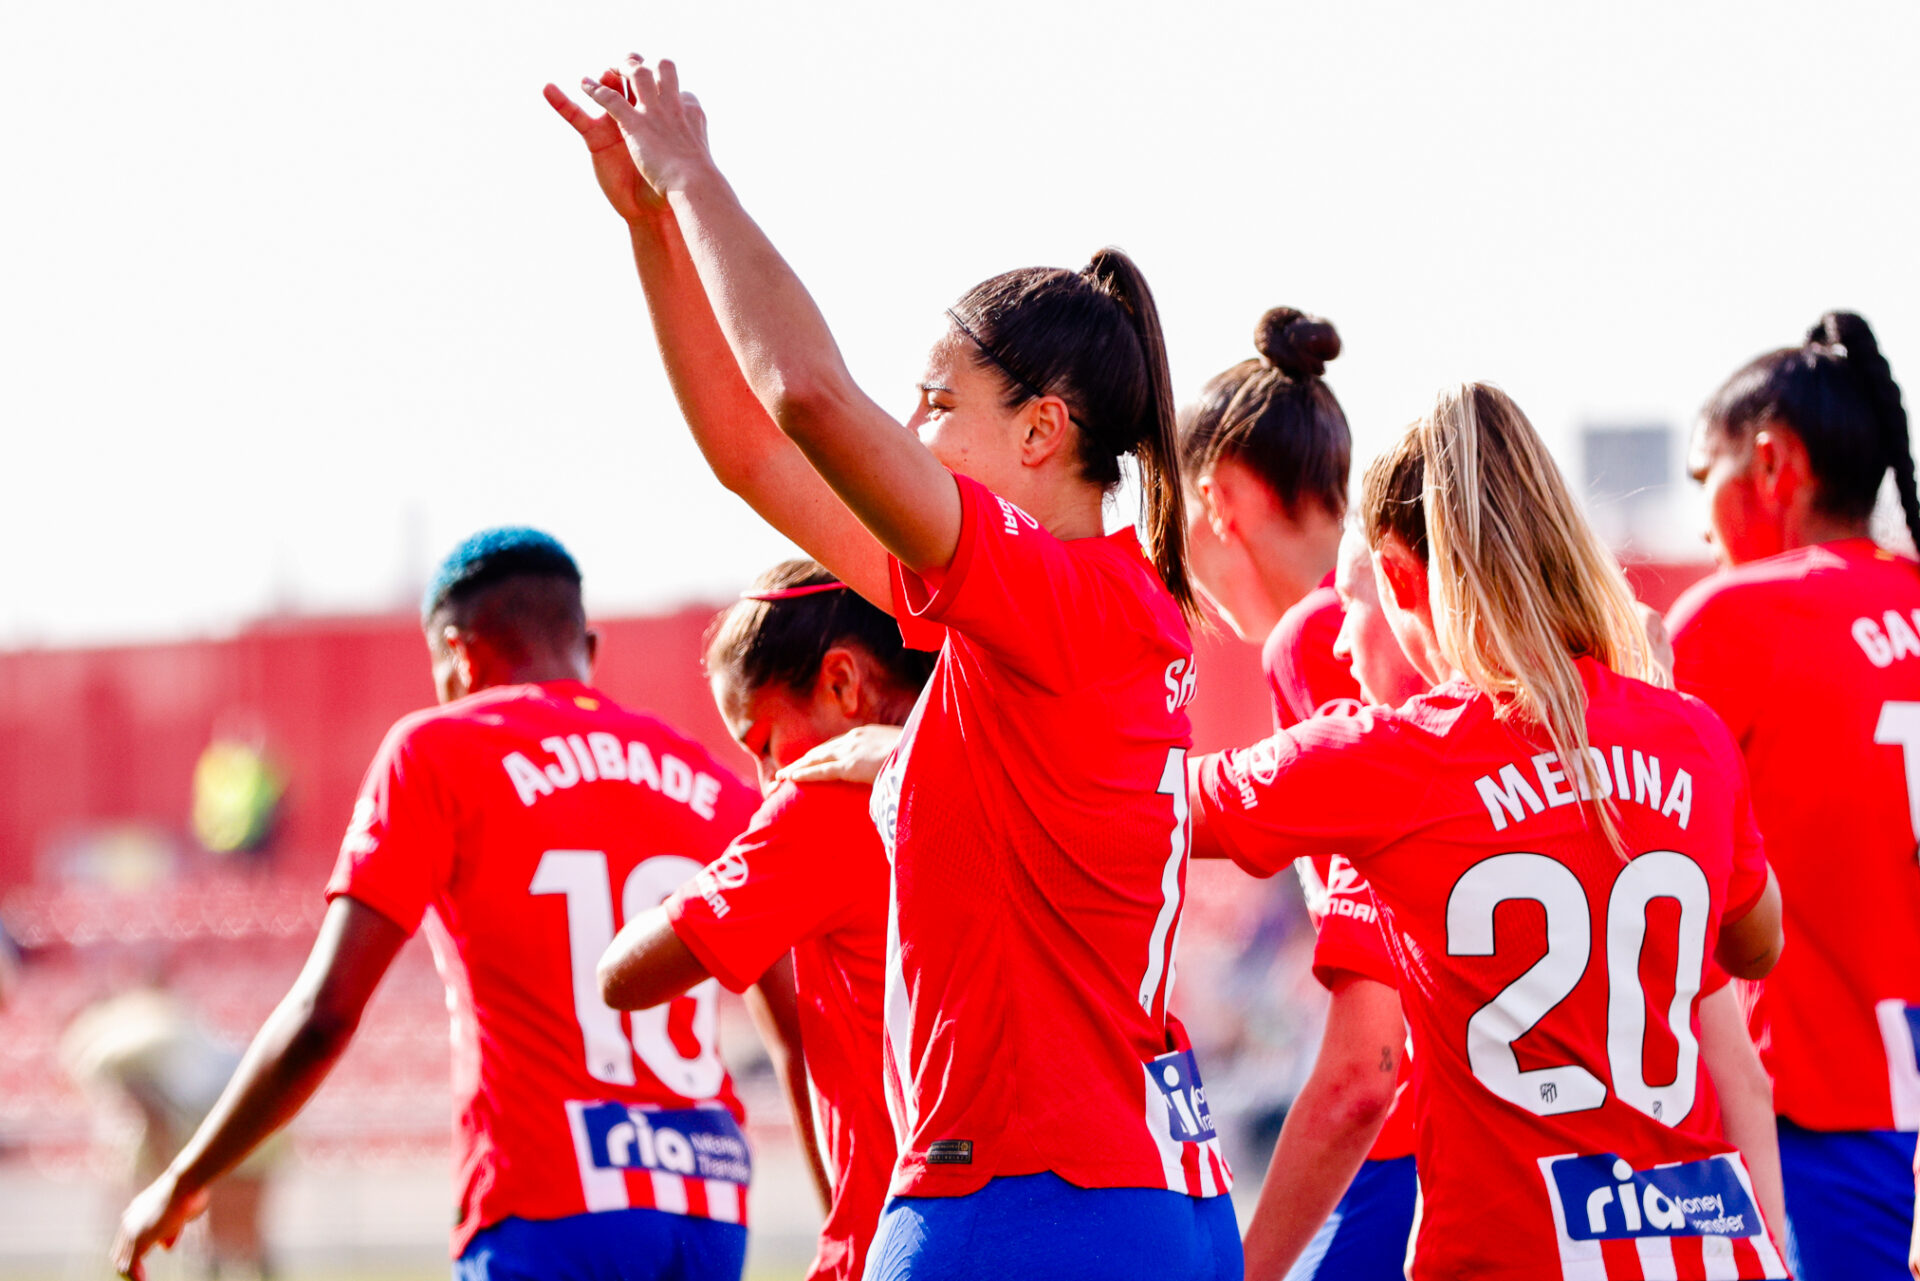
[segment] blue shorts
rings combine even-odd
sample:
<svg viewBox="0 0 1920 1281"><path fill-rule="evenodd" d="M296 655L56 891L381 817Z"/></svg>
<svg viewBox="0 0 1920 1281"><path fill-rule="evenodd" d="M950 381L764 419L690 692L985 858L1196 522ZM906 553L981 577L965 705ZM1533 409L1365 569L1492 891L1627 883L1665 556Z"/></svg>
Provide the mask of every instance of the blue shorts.
<svg viewBox="0 0 1920 1281"><path fill-rule="evenodd" d="M454 1281L740 1281L744 1266L748 1233L744 1226L645 1208L629 1208L544 1220L509 1218L478 1232L453 1267Z"/></svg>
<svg viewBox="0 0 1920 1281"><path fill-rule="evenodd" d="M1243 1266L1238 1228L1230 1197L1198 1198L1166 1190L1129 1188L1081 1189L1050 1173L992 1179L981 1191L962 1197L894 1197L886 1204L868 1258L864 1281L1007 1281L1011 1278L1045 1278L1049 1281L1241 1281Z"/></svg>
<svg viewBox="0 0 1920 1281"><path fill-rule="evenodd" d="M1287 1281L1402 1281L1417 1202L1417 1185L1414 1156L1363 1163L1343 1198L1287 1275Z"/></svg>
<svg viewBox="0 0 1920 1281"><path fill-rule="evenodd" d="M1907 1261L1914 1223L1915 1190L1913 1169L1916 1135L1894 1131L1813 1132L1782 1118L1777 1124L1790 1235L1787 1259L1796 1277L1811 1281L1910 1281Z"/></svg>

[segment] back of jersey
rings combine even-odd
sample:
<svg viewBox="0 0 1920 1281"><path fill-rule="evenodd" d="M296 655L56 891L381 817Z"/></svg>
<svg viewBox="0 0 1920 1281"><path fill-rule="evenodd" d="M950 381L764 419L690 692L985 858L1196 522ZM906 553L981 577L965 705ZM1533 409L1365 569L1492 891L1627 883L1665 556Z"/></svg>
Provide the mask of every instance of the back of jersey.
<svg viewBox="0 0 1920 1281"><path fill-rule="evenodd" d="M734 1221L743 1218L747 1157L735 1123L739 1108L715 1045L717 985L709 981L666 1006L627 1015L599 1000L596 964L622 923L656 906L716 855L749 819L757 798L697 744L650 717L626 711L583 684L554 682L492 689L398 723L370 772L328 894L347 894L411 929L431 906L430 933L453 1015L456 1157L462 1183L456 1257L473 1233L504 1218L549 1219L598 1210L642 1206Z"/></svg>
<svg viewBox="0 0 1920 1281"><path fill-rule="evenodd" d="M1673 611L1677 681L1714 707L1739 739L1752 775L1756 814L1782 891L1788 947L1758 995L1754 1031L1775 1083L1775 1106L1782 1116L1816 1130L1920 1129L1920 863L1916 858L1916 804L1920 804L1920 568L1861 539L1804 548L1716 575L1687 594Z"/></svg>
<svg viewBox="0 0 1920 1281"><path fill-rule="evenodd" d="M1374 888L1414 1043L1413 1084L1421 1207L1410 1273L1417 1281L1468 1276L1783 1276L1741 1162L1721 1134L1716 1096L1700 1064L1697 1003L1723 916L1743 916L1763 894L1767 875L1737 746L1706 707L1583 660L1590 754L1585 780L1542 741L1498 716L1491 698L1457 681L1395 709L1313 718L1254 748L1201 762L1198 842L1262 873L1324 848L1341 850ZM1602 837L1582 790L1612 802L1623 849Z"/></svg>

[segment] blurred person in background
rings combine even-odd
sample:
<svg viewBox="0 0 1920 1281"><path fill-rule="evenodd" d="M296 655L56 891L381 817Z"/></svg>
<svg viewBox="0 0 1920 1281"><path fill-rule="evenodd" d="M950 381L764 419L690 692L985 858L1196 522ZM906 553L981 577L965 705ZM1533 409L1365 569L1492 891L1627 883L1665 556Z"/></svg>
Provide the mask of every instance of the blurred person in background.
<svg viewBox="0 0 1920 1281"><path fill-rule="evenodd" d="M1755 991L1751 1028L1770 1076L1797 1273L1809 1281L1902 1278L1914 1231L1913 1163L1920 1116L1920 864L1915 854L1920 808L1920 567L1871 541L1868 525L1884 480L1891 471L1909 532L1920 542L1920 506L1902 394L1868 324L1856 314L1824 315L1801 344L1761 355L1734 374L1709 400L1693 438L1689 470L1706 491L1711 541L1722 569L1684 594L1670 612L1677 686L1710 704L1736 735L1753 779L1756 815L1782 889L1789 946L1779 965Z"/></svg>
<svg viewBox="0 0 1920 1281"><path fill-rule="evenodd" d="M1284 306L1264 313L1254 333L1257 354L1214 377L1181 416L1182 469L1189 495L1189 540L1197 586L1243 640L1260 644L1278 727L1297 724L1324 708L1353 707L1361 699L1394 705L1427 688L1386 631L1384 644L1361 646L1350 669L1344 627L1385 626L1372 602L1371 560L1363 537L1342 535L1351 451L1348 421L1323 373L1342 348L1333 324ZM1315 1066L1288 1110L1244 1241L1249 1278L1399 1278L1417 1204L1410 1099L1404 1098L1406 1030L1393 969L1368 885L1342 854L1329 848L1295 863L1316 933L1312 973L1331 996ZM1361 610L1343 617L1342 604L1364 592Z"/></svg>
<svg viewBox="0 0 1920 1281"><path fill-rule="evenodd" d="M369 999L403 943L425 919L452 1010L457 1212L451 1247L460 1281L517 1281L528 1278L738 1281L744 1261L748 1154L738 1126L740 1108L715 1045L717 984L630 1019L601 1001L594 967L622 922L650 910L721 851L750 818L757 798L701 746L647 715L622 709L589 684L597 638L586 627L578 566L558 541L533 529L503 528L479 532L449 554L430 584L421 614L440 706L402 718L387 735L368 773L328 888L329 909L306 967L252 1044L212 1112L160 1176L125 1210L112 1258L120 1272L140 1278L144 1253L177 1237L218 1178L297 1114L347 1047ZM791 985L765 993L793 1024Z"/></svg>
<svg viewBox="0 0 1920 1281"><path fill-rule="evenodd" d="M804 1134L817 1130L832 1170L822 1198L827 1214L809 1281L859 1281L897 1153L881 1070L890 868L869 812L871 785L780 781L778 772L821 743L869 725L891 730L905 722L932 668L932 655L905 648L896 622L808 559L775 566L716 620L706 651L706 667L716 703L735 738L753 760L767 798L750 825L719 858L657 908L626 924L601 962L602 995L615 1009L651 1008L714 976L734 992L764 981L768 967L791 953L804 1061L783 1067L796 1127Z"/></svg>
<svg viewBox="0 0 1920 1281"><path fill-rule="evenodd" d="M144 984L89 1004L74 1017L61 1037L58 1057L70 1076L103 1105L131 1108L137 1120L130 1171L135 1189L156 1178L211 1110L240 1059L239 1051L215 1039L176 996L157 984ZM271 1276L262 1227L263 1200L268 1179L284 1153L284 1144L271 1140L257 1148L209 1192L206 1217L205 1263L207 1275Z"/></svg>

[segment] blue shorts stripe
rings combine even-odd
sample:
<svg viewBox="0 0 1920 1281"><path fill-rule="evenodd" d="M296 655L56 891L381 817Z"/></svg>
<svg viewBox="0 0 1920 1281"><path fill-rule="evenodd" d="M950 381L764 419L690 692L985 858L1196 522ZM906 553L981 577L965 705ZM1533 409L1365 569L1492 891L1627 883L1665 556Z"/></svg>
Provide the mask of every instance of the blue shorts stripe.
<svg viewBox="0 0 1920 1281"><path fill-rule="evenodd" d="M1802 1281L1910 1281L1907 1260L1914 1224L1914 1133L1891 1131L1822 1132L1805 1129L1783 1118L1777 1125L1789 1223L1789 1265Z"/></svg>

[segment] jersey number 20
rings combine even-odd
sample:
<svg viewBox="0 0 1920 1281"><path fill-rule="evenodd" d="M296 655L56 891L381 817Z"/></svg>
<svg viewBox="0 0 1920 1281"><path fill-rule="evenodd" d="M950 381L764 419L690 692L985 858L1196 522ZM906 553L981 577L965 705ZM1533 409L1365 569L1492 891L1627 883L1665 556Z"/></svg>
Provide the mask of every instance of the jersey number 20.
<svg viewBox="0 0 1920 1281"><path fill-rule="evenodd" d="M1691 1004L1701 985L1711 901L1706 875L1689 857L1673 851L1650 851L1632 860L1621 869L1609 896L1605 935L1605 971L1608 983L1607 1060L1613 1088L1622 1101L1670 1127L1692 1111L1697 1081L1698 1046L1692 1030ZM1590 1110L1603 1105L1608 1085L1579 1063L1522 1070L1512 1045L1571 994L1587 971L1594 941L1586 892L1570 868L1541 854L1519 852L1498 855L1473 866L1456 883L1447 905L1448 954L1455 956L1493 956L1495 908L1504 901L1529 900L1545 909L1547 953L1475 1013L1467 1024L1467 1053L1474 1076L1495 1095L1533 1114L1546 1116ZM1640 979L1640 960L1647 933L1647 907L1656 898L1672 899L1679 907L1675 984L1666 1022L1678 1044L1675 1080L1657 1087L1645 1081L1644 1050L1649 1010Z"/></svg>
<svg viewBox="0 0 1920 1281"><path fill-rule="evenodd" d="M549 850L543 855L529 888L533 895L557 894L565 896L574 1008L584 1038L587 1071L594 1079L618 1086L635 1084L634 1053L667 1089L694 1100L713 1097L725 1075L716 1050L717 980L707 979L673 1002L631 1013L631 1052L619 1012L608 1007L600 997L596 966L615 935L611 881L606 853L595 850ZM702 868L691 858L665 854L641 862L628 874L621 893L622 920L630 920L658 905ZM669 1013L686 1001L694 1002L691 1026L698 1051L690 1057L681 1052L668 1030Z"/></svg>

